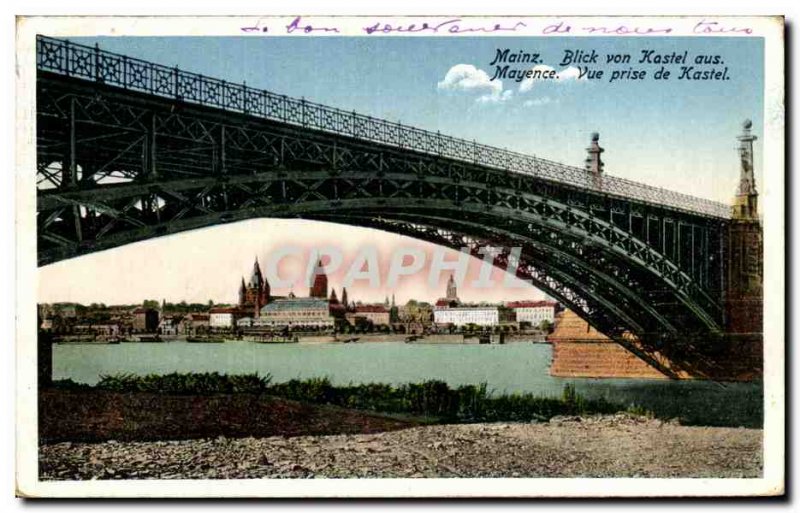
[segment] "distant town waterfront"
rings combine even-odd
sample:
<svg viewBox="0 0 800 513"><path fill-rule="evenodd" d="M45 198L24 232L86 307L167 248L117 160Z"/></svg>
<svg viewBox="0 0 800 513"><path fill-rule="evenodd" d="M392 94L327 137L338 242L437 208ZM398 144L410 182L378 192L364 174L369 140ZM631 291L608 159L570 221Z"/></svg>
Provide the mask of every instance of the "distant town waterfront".
<svg viewBox="0 0 800 513"><path fill-rule="evenodd" d="M53 345L53 378L93 384L103 375L124 374L164 374L174 372L217 372L227 374L257 373L272 376L274 383L297 378L327 377L335 384L379 382L393 384L419 382L432 379L442 380L453 386L485 383L496 394L529 392L543 396L560 397L566 384L573 383L578 392L589 398L604 398L680 418L685 422L697 424L760 427L762 422L762 400L761 383L717 383L706 381L635 380L631 379L569 379L553 377L548 374L552 351L550 345L521 342L502 345L373 343L336 344L259 344L249 342L231 341L221 344L197 344L182 342L97 345Z"/></svg>

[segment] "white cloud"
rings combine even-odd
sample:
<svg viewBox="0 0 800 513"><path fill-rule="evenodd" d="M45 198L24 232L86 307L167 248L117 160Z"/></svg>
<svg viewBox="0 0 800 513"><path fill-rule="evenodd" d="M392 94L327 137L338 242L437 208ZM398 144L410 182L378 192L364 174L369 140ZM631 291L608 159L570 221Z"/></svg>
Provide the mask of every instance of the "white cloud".
<svg viewBox="0 0 800 513"><path fill-rule="evenodd" d="M582 82L586 80L586 78L579 78L580 71L577 67L571 66L560 70L553 79L530 78L523 80L520 84L519 88L520 94L531 90L536 82L566 83L572 81L578 81ZM555 70L554 68L546 65L537 65L532 68L533 71L547 72Z"/></svg>
<svg viewBox="0 0 800 513"><path fill-rule="evenodd" d="M501 103L506 101L510 99L513 94L513 90L506 90L496 94L486 94L476 99L477 103Z"/></svg>
<svg viewBox="0 0 800 513"><path fill-rule="evenodd" d="M526 107L537 107L547 105L553 103L559 103L550 97L547 96L538 98L526 100L523 104Z"/></svg>
<svg viewBox="0 0 800 513"><path fill-rule="evenodd" d="M439 90L487 91L499 94L502 89L502 82L496 81L491 81L487 73L480 69L468 64L457 64L450 68L442 81L438 82L437 86Z"/></svg>
<svg viewBox="0 0 800 513"><path fill-rule="evenodd" d="M446 74L443 80L437 83L437 89L442 90L473 92L477 92L482 94L475 100L480 103L498 103L506 101L511 98L513 93L509 90L504 91L502 81L498 80L492 81L486 72L472 65L466 64L458 64L451 67Z"/></svg>
<svg viewBox="0 0 800 513"><path fill-rule="evenodd" d="M583 81L588 80L584 77L579 79L580 72L579 68L572 66L564 69L558 73L559 80L570 80Z"/></svg>

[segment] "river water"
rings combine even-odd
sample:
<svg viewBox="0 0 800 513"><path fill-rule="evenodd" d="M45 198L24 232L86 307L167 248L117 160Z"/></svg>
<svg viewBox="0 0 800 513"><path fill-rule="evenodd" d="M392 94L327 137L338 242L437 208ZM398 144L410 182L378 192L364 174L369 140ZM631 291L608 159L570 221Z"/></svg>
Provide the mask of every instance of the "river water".
<svg viewBox="0 0 800 513"><path fill-rule="evenodd" d="M397 384L437 379L453 386L486 383L493 394L527 392L543 396L560 396L566 383L574 383L578 392L589 398L603 397L613 402L640 406L673 417L680 417L683 422L715 425L761 427L763 414L761 383L716 383L712 382L627 379L572 379L552 377L548 372L552 353L550 345L519 342L502 345L427 344L383 343L319 344L261 344L234 341L221 344L175 342L161 343L124 343L116 345L55 345L53 349L53 378L94 384L104 375L127 373L143 375L176 372L215 372L233 374L251 373L270 374L275 383L295 378L328 377L335 384L379 382Z"/></svg>

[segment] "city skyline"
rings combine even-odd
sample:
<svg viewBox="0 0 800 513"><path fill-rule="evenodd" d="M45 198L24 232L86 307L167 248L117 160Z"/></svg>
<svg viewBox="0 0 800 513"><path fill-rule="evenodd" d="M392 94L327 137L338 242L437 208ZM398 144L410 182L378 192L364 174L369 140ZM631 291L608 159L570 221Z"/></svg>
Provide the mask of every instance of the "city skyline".
<svg viewBox="0 0 800 513"><path fill-rule="evenodd" d="M263 264L271 253L285 247L285 241L296 239L296 234L323 225L326 234L306 244L291 244L304 249L303 256L291 255L281 259L280 275L302 275L314 250L332 246L340 248L346 259L352 260L363 246L375 245L375 235L384 233L376 230L313 221L278 219L259 219L166 236L53 264L39 269L39 303L65 302L119 304L136 304L145 299L166 300L170 302L207 303L210 299L220 303L236 303L238 287L242 278L247 280L256 256ZM410 299L433 302L444 295L451 270L442 271L434 287L428 283L432 254L441 252L448 262L458 261L459 252L407 237L389 234L390 243L378 247L378 254L381 271L380 287L373 288L359 280L347 287L350 298L368 303L380 302L394 294L399 305ZM514 278L515 287L503 287L504 271L493 267L490 279L499 286L492 289L470 287L471 283L479 278L483 261L469 256L469 264L463 278L456 275L461 299L466 302L496 302L543 298L545 293ZM425 265L419 272L409 276L400 276L396 287L388 287L386 275L394 249L416 249L426 254ZM190 244L197 231L213 231L219 243L238 237L236 250L221 251L214 259L194 260L202 251ZM346 261L334 272L328 274L329 288L335 288L339 294L352 261ZM292 291L299 295L305 295L307 284L299 281L290 287L272 287L273 295L285 295ZM87 289L81 285L91 276L94 283L116 283L103 289ZM158 248L159 266L150 266L154 246ZM251 233L265 233L257 241L252 238ZM198 267L184 265L187 260L196 262Z"/></svg>

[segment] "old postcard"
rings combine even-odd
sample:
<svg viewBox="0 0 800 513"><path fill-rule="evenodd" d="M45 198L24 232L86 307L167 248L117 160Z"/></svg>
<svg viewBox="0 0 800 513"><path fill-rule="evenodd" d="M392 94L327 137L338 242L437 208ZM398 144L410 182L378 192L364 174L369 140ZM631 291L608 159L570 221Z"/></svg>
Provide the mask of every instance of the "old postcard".
<svg viewBox="0 0 800 513"><path fill-rule="evenodd" d="M784 121L783 19L779 17L376 17L264 16L260 17L132 18L20 17L17 24L17 494L30 497L332 497L740 496L784 493Z"/></svg>

